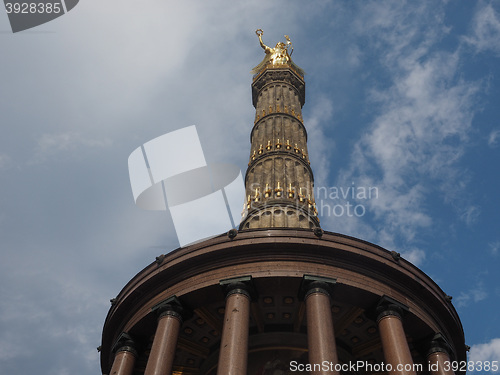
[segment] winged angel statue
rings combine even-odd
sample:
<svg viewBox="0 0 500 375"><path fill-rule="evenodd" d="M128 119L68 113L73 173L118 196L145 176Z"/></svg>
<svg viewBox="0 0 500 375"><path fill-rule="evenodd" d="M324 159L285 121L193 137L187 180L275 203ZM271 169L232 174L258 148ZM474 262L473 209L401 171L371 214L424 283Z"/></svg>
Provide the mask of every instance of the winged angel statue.
<svg viewBox="0 0 500 375"><path fill-rule="evenodd" d="M285 34L286 44L282 42L278 42L274 48L265 45L262 39L263 31L262 29L257 29L256 33L259 38L260 44L264 50L266 55L262 62L252 69L252 73L255 74L259 73L262 70L269 65L276 67L280 65L290 65L298 73L303 76L304 72L301 68L294 64L291 58L293 51L293 46L288 35Z"/></svg>

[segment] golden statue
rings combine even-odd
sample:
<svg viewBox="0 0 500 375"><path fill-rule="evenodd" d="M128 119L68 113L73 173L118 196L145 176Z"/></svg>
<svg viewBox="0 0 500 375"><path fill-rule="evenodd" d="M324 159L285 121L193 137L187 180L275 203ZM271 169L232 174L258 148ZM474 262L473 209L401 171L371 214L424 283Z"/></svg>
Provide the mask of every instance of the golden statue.
<svg viewBox="0 0 500 375"><path fill-rule="evenodd" d="M287 65L292 67L296 72L303 76L304 74L303 70L295 64L293 62L291 58L293 51L293 46L288 35L285 34L286 44L282 42L278 42L274 48L265 45L262 39L263 31L262 29L257 29L255 34L259 37L260 45L264 50L266 55L262 62L254 68L252 70L253 75L258 73L269 65L272 67L279 67L283 65Z"/></svg>

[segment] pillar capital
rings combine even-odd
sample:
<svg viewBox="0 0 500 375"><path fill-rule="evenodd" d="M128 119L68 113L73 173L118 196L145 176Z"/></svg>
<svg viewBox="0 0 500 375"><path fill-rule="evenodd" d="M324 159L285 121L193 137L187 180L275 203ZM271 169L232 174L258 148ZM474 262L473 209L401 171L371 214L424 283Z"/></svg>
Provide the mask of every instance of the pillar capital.
<svg viewBox="0 0 500 375"><path fill-rule="evenodd" d="M444 336L440 333L437 333L429 339L426 343L426 347L427 351L426 355L430 372L431 375L455 375L452 369L447 366L450 362L450 355L452 351L451 347Z"/></svg>
<svg viewBox="0 0 500 375"><path fill-rule="evenodd" d="M133 374L135 362L138 357L138 354L136 350L136 345L134 341L130 335L126 332L122 332L119 336L112 348L112 352L114 353L114 357L113 364L110 371L110 375L131 375Z"/></svg>
<svg viewBox="0 0 500 375"><path fill-rule="evenodd" d="M126 351L131 353L132 354L136 357L137 357L137 353L136 344L132 338L128 333L124 332L122 332L112 347L112 352L116 354L117 353L122 351Z"/></svg>
<svg viewBox="0 0 500 375"><path fill-rule="evenodd" d="M282 69L267 69L261 74L256 76L252 84L252 101L255 108L257 105L259 94L265 86L277 81L286 83L296 90L299 97L300 105L303 106L305 102L305 84L304 79L289 67L285 67Z"/></svg>
<svg viewBox="0 0 500 375"><path fill-rule="evenodd" d="M379 302L376 308L377 322L378 322L383 318L387 316L393 316L402 319L402 316L409 310L407 306L392 298L388 296L383 296Z"/></svg>
<svg viewBox="0 0 500 375"><path fill-rule="evenodd" d="M441 333L436 333L429 341L427 345L427 356L428 356L434 353L441 352L446 354L449 356L451 352L451 347L448 342L445 338Z"/></svg>
<svg viewBox="0 0 500 375"><path fill-rule="evenodd" d="M170 316L178 319L182 323L185 318L189 315L187 309L183 307L183 306L177 297L174 295L152 307L152 311L157 314L159 320L160 319L166 316Z"/></svg>
<svg viewBox="0 0 500 375"><path fill-rule="evenodd" d="M244 295L251 300L256 298L256 293L251 276L244 276L240 277L220 280L219 284L222 288L226 299L230 296L234 294L240 294Z"/></svg>
<svg viewBox="0 0 500 375"><path fill-rule="evenodd" d="M301 284L299 292L299 298L304 300L308 298L311 294L315 293L319 293L324 294L331 298L333 294L333 288L336 283L336 279L318 276L308 275L304 275Z"/></svg>

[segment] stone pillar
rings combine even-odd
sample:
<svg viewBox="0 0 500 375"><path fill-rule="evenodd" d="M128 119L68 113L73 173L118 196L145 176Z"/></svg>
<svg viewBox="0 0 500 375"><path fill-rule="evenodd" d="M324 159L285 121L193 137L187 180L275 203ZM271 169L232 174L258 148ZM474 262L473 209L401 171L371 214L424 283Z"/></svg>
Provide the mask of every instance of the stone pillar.
<svg viewBox="0 0 500 375"><path fill-rule="evenodd" d="M181 305L175 297L172 297L152 308L158 315L158 324L151 350L144 374L147 375L162 375L171 374L179 333L183 320L181 313L183 311Z"/></svg>
<svg viewBox="0 0 500 375"><path fill-rule="evenodd" d="M413 364L413 361L403 327L402 320L403 311L407 309L407 307L388 297L384 297L377 308L377 320L386 364L393 367L388 373L392 375L416 375Z"/></svg>
<svg viewBox="0 0 500 375"><path fill-rule="evenodd" d="M339 363L337 354L333 323L331 309L331 286L335 284L335 279L329 279L305 275L303 281L303 289L306 308L307 329L309 356L309 362L313 367L312 375L340 374L333 367ZM322 368L324 363L329 363L330 369L326 371Z"/></svg>
<svg viewBox="0 0 500 375"><path fill-rule="evenodd" d="M115 356L111 370L109 375L132 375L134 370L135 361L137 357L137 352L135 348L135 343L128 334L122 333L117 341L113 347L113 352L115 352Z"/></svg>
<svg viewBox="0 0 500 375"><path fill-rule="evenodd" d="M250 277L224 280L219 283L222 285L226 294L226 302L220 351L217 373L217 375L247 375L248 346L250 307L251 298L250 293Z"/></svg>
<svg viewBox="0 0 500 375"><path fill-rule="evenodd" d="M449 357L450 348L448 344L442 335L438 333L434 337L431 341L430 348L427 353L428 368L431 375L455 375L451 368L450 355Z"/></svg>

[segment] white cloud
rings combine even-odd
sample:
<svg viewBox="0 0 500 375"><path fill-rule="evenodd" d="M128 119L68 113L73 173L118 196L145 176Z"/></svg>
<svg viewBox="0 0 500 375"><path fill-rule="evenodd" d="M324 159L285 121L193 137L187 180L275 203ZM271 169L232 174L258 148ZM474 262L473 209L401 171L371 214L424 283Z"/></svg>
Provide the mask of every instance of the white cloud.
<svg viewBox="0 0 500 375"><path fill-rule="evenodd" d="M422 264L426 257L426 255L424 251L420 249L415 248L401 253L401 256L416 266L420 266Z"/></svg>
<svg viewBox="0 0 500 375"><path fill-rule="evenodd" d="M333 108L332 101L326 97L319 97L315 102L309 116L304 120L306 125L308 136L308 146L309 158L315 174L315 186L326 186L327 173L330 169L330 156L335 146L335 141L327 137L321 124L327 124L331 124L332 120ZM333 127L330 125L329 128Z"/></svg>
<svg viewBox="0 0 500 375"><path fill-rule="evenodd" d="M500 373L500 338L495 338L490 341L486 343L473 345L471 347L469 357L469 361L472 361L476 363L482 363L484 367L484 365L487 360L490 364L496 360L497 370L494 372L491 368L488 372L485 368L483 371L474 371L481 374L488 373Z"/></svg>
<svg viewBox="0 0 500 375"><path fill-rule="evenodd" d="M54 153L60 151L68 151L80 146L91 147L89 148L98 147L103 147L108 146L111 144L110 140L102 139L92 139L84 138L80 133L70 132L63 132L65 133L49 134L43 134L38 141L38 151L42 153Z"/></svg>
<svg viewBox="0 0 500 375"><path fill-rule="evenodd" d="M465 152L474 114L474 100L479 87L476 82L467 82L458 76L460 61L460 52L435 51L431 47L450 31L444 26L442 9L432 9L423 3L410 7L387 4L371 3L364 11L373 13L365 14L357 26L359 33L368 33L374 48L386 47L387 51L378 61L390 81L388 87L373 87L370 93L371 102L378 108L378 112L359 141L355 145L351 158L350 167L341 173L340 181L363 180L371 186L377 186L380 192L380 198L366 201L368 211L374 214L379 224L378 235L374 240L398 247L411 244L419 231L430 226L433 220L426 201L430 195L440 192L445 200L453 202L458 191L463 191L464 172L456 165ZM472 223L480 211L472 205L463 214L464 221ZM418 262L424 258L421 254Z"/></svg>
<svg viewBox="0 0 500 375"><path fill-rule="evenodd" d="M408 62L416 61L427 53L430 46L450 30L444 24L444 13L442 5L434 3L418 2L411 3L396 1L388 1L384 2L373 1L364 2L360 10L360 16L355 19L353 28L364 37L368 37L374 48L378 50L385 50L380 56L380 61L388 66L398 65L403 68Z"/></svg>
<svg viewBox="0 0 500 375"><path fill-rule="evenodd" d="M432 55L427 61L414 61L408 66L406 71L396 71L392 87L384 92L376 91L372 93L373 99L382 106L382 112L375 120L371 130L362 141L368 147L368 151L384 174L384 179L387 183L401 185L407 181L406 177L415 171L436 177L441 174L444 168L454 163L464 153L459 144L466 139L471 126L473 97L477 89L476 85L455 80L454 74L457 70L458 57L454 54L444 54Z"/></svg>
<svg viewBox="0 0 500 375"><path fill-rule="evenodd" d="M495 147L498 145L500 137L500 129L496 129L492 131L491 132L488 137L488 141L487 142L490 147Z"/></svg>
<svg viewBox="0 0 500 375"><path fill-rule="evenodd" d="M472 303L476 303L484 300L488 297L488 293L485 288L481 281L476 284L475 287L465 292L461 292L461 294L455 299L456 306L461 307L465 307Z"/></svg>
<svg viewBox="0 0 500 375"><path fill-rule="evenodd" d="M6 169L12 164L10 156L6 154L0 154L0 170L5 169Z"/></svg>
<svg viewBox="0 0 500 375"><path fill-rule="evenodd" d="M498 255L500 248L500 241L494 241L496 242L489 243L488 246L491 254L495 256Z"/></svg>
<svg viewBox="0 0 500 375"><path fill-rule="evenodd" d="M496 53L500 53L500 18L491 3L490 4L480 6L473 19L473 27L472 36L466 37L464 38L465 42L471 45L479 52L484 52L490 50Z"/></svg>
<svg viewBox="0 0 500 375"><path fill-rule="evenodd" d="M111 146L114 143L109 139L101 139L85 137L81 133L68 131L69 132L47 133L41 135L37 142L33 158L30 163L36 163L45 161L48 157L60 154L64 154L64 157L73 157L79 153L84 153L89 150L97 148L97 149Z"/></svg>
<svg viewBox="0 0 500 375"><path fill-rule="evenodd" d="M19 342L15 343L15 341L19 341L19 339L16 340L15 335L9 334L8 337L3 337L0 341L0 361L8 360L14 358L20 358L27 353L24 352L23 344Z"/></svg>
<svg viewBox="0 0 500 375"><path fill-rule="evenodd" d="M468 225L470 225L476 222L480 215L480 209L476 206L471 205L473 206L469 206L464 209L461 215L461 219Z"/></svg>

